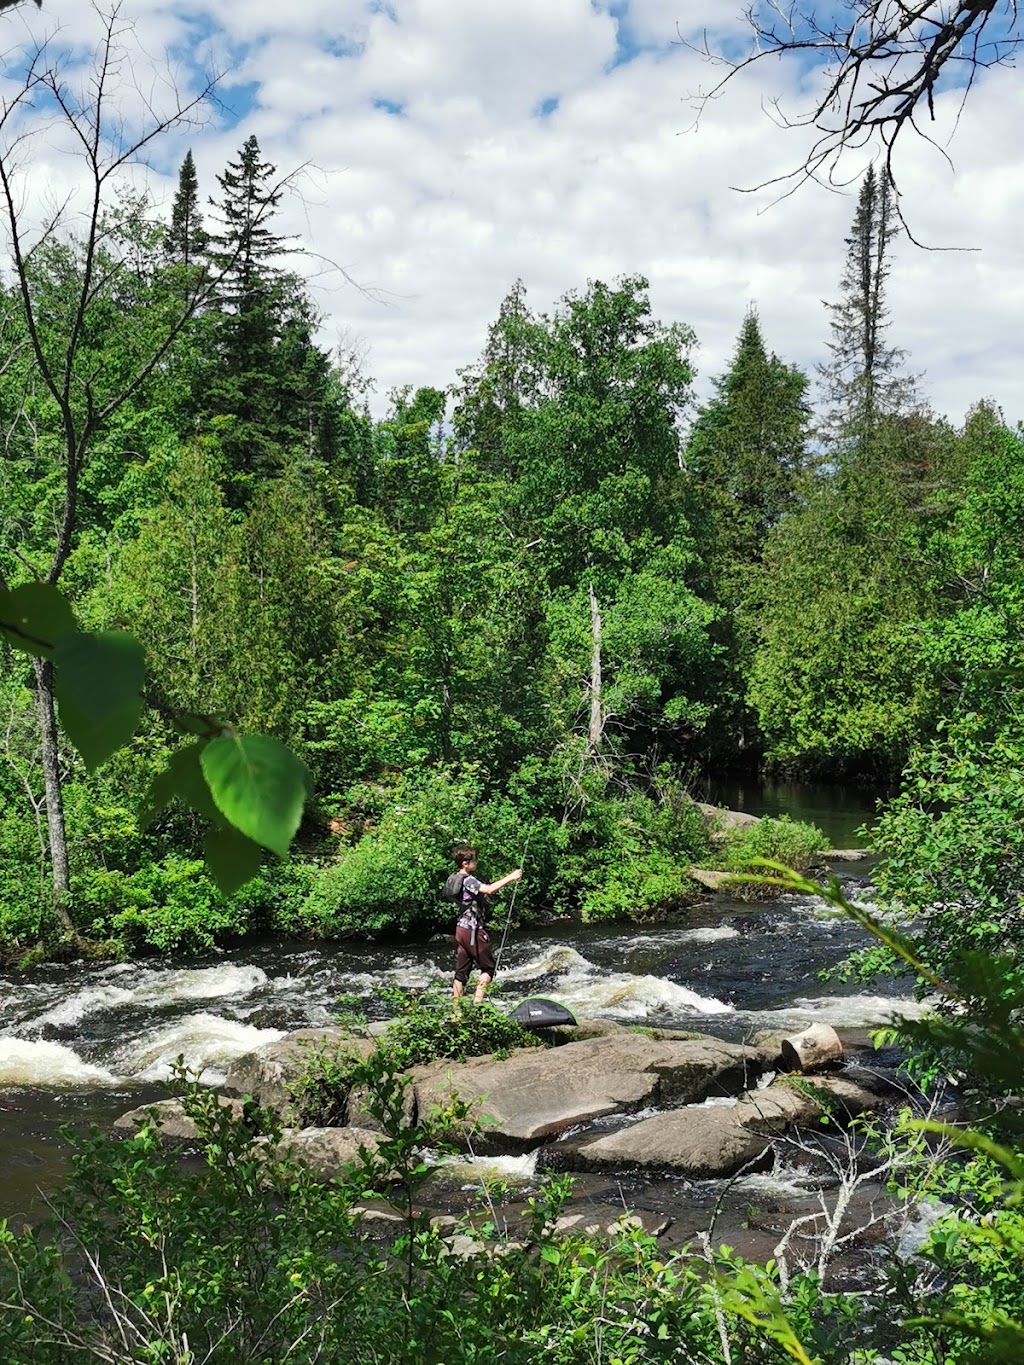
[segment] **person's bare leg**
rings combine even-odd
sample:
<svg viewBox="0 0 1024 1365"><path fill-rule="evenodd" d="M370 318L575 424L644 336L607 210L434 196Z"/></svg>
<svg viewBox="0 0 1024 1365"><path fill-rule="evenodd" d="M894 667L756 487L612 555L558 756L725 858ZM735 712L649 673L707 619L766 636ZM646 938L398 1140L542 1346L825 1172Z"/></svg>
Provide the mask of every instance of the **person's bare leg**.
<svg viewBox="0 0 1024 1365"><path fill-rule="evenodd" d="M492 978L486 974L481 974L478 979L474 995L474 1003L480 1003L483 1001L487 988L491 982Z"/></svg>
<svg viewBox="0 0 1024 1365"><path fill-rule="evenodd" d="M452 990L453 998L457 1000L463 996L465 988L464 983L456 978L453 982Z"/></svg>

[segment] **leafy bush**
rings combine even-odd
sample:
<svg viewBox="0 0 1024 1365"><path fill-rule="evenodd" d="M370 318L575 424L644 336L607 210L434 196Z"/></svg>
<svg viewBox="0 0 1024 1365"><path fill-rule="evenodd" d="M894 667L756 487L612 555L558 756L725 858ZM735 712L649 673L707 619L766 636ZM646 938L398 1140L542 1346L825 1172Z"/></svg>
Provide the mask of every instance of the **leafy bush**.
<svg viewBox="0 0 1024 1365"><path fill-rule="evenodd" d="M671 857L655 848L642 860L631 861L609 869L599 884L585 890L580 901L580 913L585 922L624 919L642 920L663 917L693 902L695 893L688 877L689 865L674 862Z"/></svg>
<svg viewBox="0 0 1024 1365"><path fill-rule="evenodd" d="M400 1011L381 1040L380 1049L397 1070L445 1058L457 1061L490 1053L504 1053L515 1048L544 1046L544 1041L487 1001L476 1004L466 1000L457 1002L439 992L427 992L401 998Z"/></svg>
<svg viewBox="0 0 1024 1365"><path fill-rule="evenodd" d="M1021 916L1024 911L1024 741L1018 724L995 726L973 713L952 721L935 742L916 751L907 768L900 793L881 818L873 843L882 856L874 877L882 900L894 909L915 916L914 937L925 959L939 972L951 971L965 952L1019 953Z"/></svg>
<svg viewBox="0 0 1024 1365"><path fill-rule="evenodd" d="M407 929L419 922L441 917L440 890L451 867L449 852L454 844L467 836L471 815L481 799L481 782L475 773L458 778L440 769L415 779L403 780L385 794L386 804L379 819L354 846L341 848L337 860L318 871L301 914L304 920L325 935L372 934L387 929ZM450 920L450 907L446 907L443 916Z"/></svg>
<svg viewBox="0 0 1024 1365"><path fill-rule="evenodd" d="M796 821L785 815L778 817L766 817L753 824L729 834L721 860L721 866L726 870L736 873L757 871L758 860L767 860L785 865L798 871L805 871L815 860L815 856L828 847L827 836L818 828L808 823Z"/></svg>

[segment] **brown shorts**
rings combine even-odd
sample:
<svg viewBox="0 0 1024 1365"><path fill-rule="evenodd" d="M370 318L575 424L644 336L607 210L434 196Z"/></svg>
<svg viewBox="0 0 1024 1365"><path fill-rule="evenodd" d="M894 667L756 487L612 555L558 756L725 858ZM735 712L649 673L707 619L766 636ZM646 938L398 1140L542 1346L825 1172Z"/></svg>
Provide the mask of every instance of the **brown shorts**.
<svg viewBox="0 0 1024 1365"><path fill-rule="evenodd" d="M474 963L480 972L493 978L496 972L496 966L490 938L486 930L482 928L477 928L475 946L471 946L473 930L460 925L456 930L457 954L455 973L455 979L465 984L467 982Z"/></svg>

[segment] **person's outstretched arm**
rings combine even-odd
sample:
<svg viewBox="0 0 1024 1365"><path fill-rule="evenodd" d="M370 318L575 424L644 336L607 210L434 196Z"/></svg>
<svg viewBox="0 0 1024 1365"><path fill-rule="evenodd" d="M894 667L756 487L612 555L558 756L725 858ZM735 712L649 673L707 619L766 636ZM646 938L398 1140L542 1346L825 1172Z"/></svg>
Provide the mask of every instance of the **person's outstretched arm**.
<svg viewBox="0 0 1024 1365"><path fill-rule="evenodd" d="M494 883L490 884L481 884L480 889L483 894L491 895L502 889L509 884L519 881L523 875L523 868L516 869Z"/></svg>

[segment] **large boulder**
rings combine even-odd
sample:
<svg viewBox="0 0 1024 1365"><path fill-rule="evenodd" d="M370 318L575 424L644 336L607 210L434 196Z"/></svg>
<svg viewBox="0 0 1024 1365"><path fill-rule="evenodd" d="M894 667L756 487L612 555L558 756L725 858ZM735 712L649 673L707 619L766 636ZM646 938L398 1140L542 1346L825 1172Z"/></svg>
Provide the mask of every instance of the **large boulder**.
<svg viewBox="0 0 1024 1365"><path fill-rule="evenodd" d="M263 1045L236 1059L230 1067L225 1082L225 1090L238 1095L251 1095L261 1105L275 1109L287 1121L294 1118L291 1101L295 1086L316 1052L322 1052L334 1058L363 1061L375 1050L377 1043L373 1039L356 1037L337 1027L299 1029L276 1041Z"/></svg>
<svg viewBox="0 0 1024 1365"><path fill-rule="evenodd" d="M736 811L702 802L695 803L701 811L712 830L718 837L722 837L736 830L748 828L760 822L760 818L744 812Z"/></svg>
<svg viewBox="0 0 1024 1365"><path fill-rule="evenodd" d="M502 1061L487 1056L462 1063L440 1062L412 1070L418 1113L423 1114L455 1097L470 1104L472 1117L484 1119L482 1131L473 1138L477 1150L527 1150L573 1126L609 1114L630 1112L650 1104L683 1105L713 1094L736 1094L754 1081L761 1067L760 1055L753 1049L711 1038L688 1040L659 1039L631 1033L619 1033L543 1050L523 1049Z"/></svg>
<svg viewBox="0 0 1024 1365"><path fill-rule="evenodd" d="M174 1142L196 1142L201 1138L194 1121L185 1114L181 1099L172 1098L160 1101L128 1111L115 1120L112 1126L115 1132L122 1135L133 1133L143 1125L152 1123L155 1132L160 1138ZM243 1100L220 1096L217 1103L231 1111L234 1118L241 1118L243 1111Z"/></svg>
<svg viewBox="0 0 1024 1365"><path fill-rule="evenodd" d="M356 1127L334 1128L311 1128L286 1132L277 1149L278 1156L288 1155L301 1160L316 1175L325 1180L345 1180L352 1168L360 1165L360 1147L371 1153L375 1152L381 1140L380 1134Z"/></svg>
<svg viewBox="0 0 1024 1365"><path fill-rule="evenodd" d="M694 1106L665 1112L583 1145L560 1156L559 1164L572 1169L588 1171L670 1171L694 1178L730 1176L748 1164L753 1169L769 1151L770 1140L752 1132L736 1119L735 1108Z"/></svg>
<svg viewBox="0 0 1024 1365"><path fill-rule="evenodd" d="M773 1139L818 1120L827 1110L847 1119L877 1103L877 1096L852 1082L831 1075L797 1087L784 1081L750 1092L732 1106L695 1105L668 1111L587 1143L557 1153L559 1166L588 1171L668 1170L694 1178L728 1177L745 1167L753 1170L770 1160Z"/></svg>

